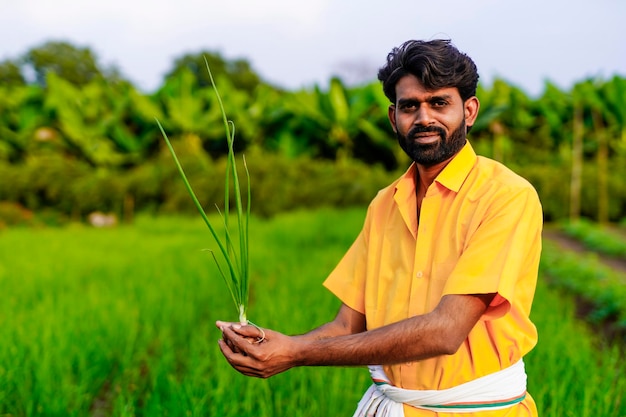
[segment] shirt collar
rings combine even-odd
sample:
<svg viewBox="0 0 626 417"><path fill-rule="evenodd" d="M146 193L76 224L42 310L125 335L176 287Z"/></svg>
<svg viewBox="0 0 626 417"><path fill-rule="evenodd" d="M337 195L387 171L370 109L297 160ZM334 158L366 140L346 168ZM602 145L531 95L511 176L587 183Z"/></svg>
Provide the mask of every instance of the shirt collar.
<svg viewBox="0 0 626 417"><path fill-rule="evenodd" d="M396 181L394 193L394 199L399 208L400 213L410 231L414 237L417 235L417 224L418 220L416 214L417 208L415 194L416 190L415 177L416 165L414 162L404 174ZM478 158L468 140L463 148L459 151L434 180L457 194Z"/></svg>
<svg viewBox="0 0 626 417"><path fill-rule="evenodd" d="M465 145L440 173L435 179L435 181L454 192L458 192L469 173L477 160L477 156L470 143L466 141Z"/></svg>
<svg viewBox="0 0 626 417"><path fill-rule="evenodd" d="M440 173L434 180L443 186L457 193L477 160L477 156L468 140L463 147ZM412 198L415 194L415 174L416 166L413 162L409 168L399 180L396 185L396 198L405 199Z"/></svg>

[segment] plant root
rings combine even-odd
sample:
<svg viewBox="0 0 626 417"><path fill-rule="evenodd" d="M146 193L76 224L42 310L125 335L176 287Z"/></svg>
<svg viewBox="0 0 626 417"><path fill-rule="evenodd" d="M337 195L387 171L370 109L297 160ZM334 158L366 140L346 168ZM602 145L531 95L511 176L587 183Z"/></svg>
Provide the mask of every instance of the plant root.
<svg viewBox="0 0 626 417"><path fill-rule="evenodd" d="M261 336L259 337L256 338L258 339L254 342L258 344L263 342L266 338L266 336L264 330L259 326L248 320L248 325L254 326L256 328L261 332Z"/></svg>

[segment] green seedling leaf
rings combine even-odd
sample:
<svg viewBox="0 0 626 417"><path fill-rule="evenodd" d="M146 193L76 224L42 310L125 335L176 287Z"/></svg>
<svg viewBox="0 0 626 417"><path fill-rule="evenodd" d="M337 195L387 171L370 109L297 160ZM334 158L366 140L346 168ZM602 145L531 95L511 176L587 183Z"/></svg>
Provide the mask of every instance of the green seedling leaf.
<svg viewBox="0 0 626 417"><path fill-rule="evenodd" d="M204 60L219 104L228 145L227 165L225 179L224 212L217 211L221 217L224 230L224 237L219 235L209 220L207 215L190 184L182 166L166 133L158 119L156 121L187 189L195 205L219 248L219 252L229 268L223 269L215 252L210 250L212 256L223 279L233 299L241 323L247 324L247 307L249 296L249 231L249 224L251 196L250 177L247 165L243 157L243 163L247 181L247 200L245 210L243 206L234 150L234 139L235 127L233 122L228 120L222 101L207 60ZM239 241L238 249L234 246L229 227L230 197L230 182L232 178L233 183L236 214L236 224Z"/></svg>

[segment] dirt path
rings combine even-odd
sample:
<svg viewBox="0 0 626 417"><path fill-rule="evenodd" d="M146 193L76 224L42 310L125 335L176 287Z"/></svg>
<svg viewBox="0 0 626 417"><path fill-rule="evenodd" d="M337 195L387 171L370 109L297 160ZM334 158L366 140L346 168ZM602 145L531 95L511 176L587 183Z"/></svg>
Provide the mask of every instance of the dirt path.
<svg viewBox="0 0 626 417"><path fill-rule="evenodd" d="M543 237L559 245L562 249L579 253L587 253L591 251L582 244L574 239L569 237L564 233L548 227L543 230ZM598 253L597 255L599 260L616 271L622 273L626 278L626 259L612 257L604 255Z"/></svg>
<svg viewBox="0 0 626 417"><path fill-rule="evenodd" d="M548 227L543 230L543 238L555 243L562 249L568 251L582 254L592 252L578 241L557 230ZM594 324L595 327L600 329L607 340L626 340L626 332L624 328L617 325L614 320L608 319L601 323ZM618 258L602 255L598 253L598 260L623 276L626 284L626 259ZM578 296L577 309L578 318L584 321L588 321L588 314L594 307L592 304Z"/></svg>

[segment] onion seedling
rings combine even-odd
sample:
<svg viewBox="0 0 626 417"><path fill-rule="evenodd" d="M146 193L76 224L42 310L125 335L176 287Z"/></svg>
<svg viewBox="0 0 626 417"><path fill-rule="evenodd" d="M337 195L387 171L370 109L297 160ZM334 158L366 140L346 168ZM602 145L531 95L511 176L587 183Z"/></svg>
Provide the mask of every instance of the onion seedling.
<svg viewBox="0 0 626 417"><path fill-rule="evenodd" d="M219 248L219 252L226 264L227 268L223 269L214 251L209 250L230 292L239 316L239 322L243 324L252 324L247 319L247 309L249 294L249 272L248 265L249 257L248 234L251 195L250 186L250 177L244 156L243 163L247 180L247 199L244 211L238 174L233 144L235 133L234 123L227 118L222 101L207 60L205 61L209 75L221 112L228 145L228 153L225 180L224 213L217 209L223 223L224 231L224 237L220 236L209 220L207 215L192 188L168 137L157 118L157 123L188 191L195 205ZM233 182L239 248L236 247L230 232L229 216L230 186L231 177Z"/></svg>

